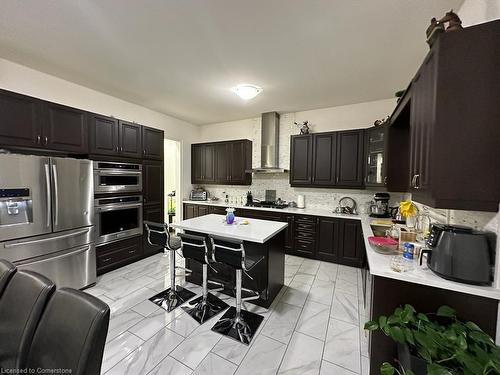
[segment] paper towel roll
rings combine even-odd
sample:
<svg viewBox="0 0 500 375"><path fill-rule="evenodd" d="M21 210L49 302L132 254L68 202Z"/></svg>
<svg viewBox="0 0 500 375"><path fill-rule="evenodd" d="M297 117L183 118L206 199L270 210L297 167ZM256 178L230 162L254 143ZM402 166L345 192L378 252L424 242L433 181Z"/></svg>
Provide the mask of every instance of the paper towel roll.
<svg viewBox="0 0 500 375"><path fill-rule="evenodd" d="M300 208L305 208L305 199L304 195L300 194L299 196L298 194L297 201L297 207Z"/></svg>

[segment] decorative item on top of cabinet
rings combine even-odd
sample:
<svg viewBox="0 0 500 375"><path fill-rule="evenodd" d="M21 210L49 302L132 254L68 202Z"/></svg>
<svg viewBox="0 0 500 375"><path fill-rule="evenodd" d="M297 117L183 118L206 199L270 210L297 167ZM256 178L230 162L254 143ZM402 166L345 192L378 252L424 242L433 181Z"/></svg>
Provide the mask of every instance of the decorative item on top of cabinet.
<svg viewBox="0 0 500 375"><path fill-rule="evenodd" d="M294 122L294 124L298 127L300 131L300 135L305 135L310 133L310 128L309 123L308 121L304 121L301 123Z"/></svg>
<svg viewBox="0 0 500 375"><path fill-rule="evenodd" d="M164 132L161 130L143 126L142 129L143 158L159 160L163 160L164 156Z"/></svg>
<svg viewBox="0 0 500 375"><path fill-rule="evenodd" d="M250 185L252 180L252 175L246 171L251 169L252 149L252 142L248 140L236 140L234 141L228 141L197 144L192 144L192 152L191 156L192 160L191 181L194 184L210 184L233 185Z"/></svg>

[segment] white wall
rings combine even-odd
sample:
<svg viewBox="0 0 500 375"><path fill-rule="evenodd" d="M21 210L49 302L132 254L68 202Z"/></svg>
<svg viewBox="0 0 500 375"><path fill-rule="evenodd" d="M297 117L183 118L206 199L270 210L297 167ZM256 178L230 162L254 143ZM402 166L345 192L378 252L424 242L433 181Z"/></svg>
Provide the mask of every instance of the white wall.
<svg viewBox="0 0 500 375"><path fill-rule="evenodd" d="M191 187L190 180L190 144L198 137L198 127L181 120L114 97L32 69L9 61L4 59L0 59L0 88L13 91L54 102L105 115L111 115L117 118L135 122L152 127L164 130L165 138L178 140L182 142L183 165L180 170L184 171L182 177L182 184L185 191L189 191Z"/></svg>
<svg viewBox="0 0 500 375"><path fill-rule="evenodd" d="M500 0L465 0L465 1L457 12L463 23L464 27L486 22L491 20L500 19Z"/></svg>

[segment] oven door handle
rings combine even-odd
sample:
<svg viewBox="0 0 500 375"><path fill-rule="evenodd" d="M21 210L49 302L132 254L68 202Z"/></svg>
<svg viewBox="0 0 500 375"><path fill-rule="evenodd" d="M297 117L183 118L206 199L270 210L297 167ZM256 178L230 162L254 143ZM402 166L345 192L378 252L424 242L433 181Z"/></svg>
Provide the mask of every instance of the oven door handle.
<svg viewBox="0 0 500 375"><path fill-rule="evenodd" d="M142 171L135 171L113 170L95 170L95 172L99 175L114 175L112 176L121 175L125 176L130 175L141 175L142 173Z"/></svg>
<svg viewBox="0 0 500 375"><path fill-rule="evenodd" d="M81 231L70 233L64 235L53 237L22 242L4 244L4 248L11 248L21 246L34 244L52 241L66 238L76 236L82 235L88 233L89 233L90 229L86 229Z"/></svg>
<svg viewBox="0 0 500 375"><path fill-rule="evenodd" d="M99 206L95 207L95 210L98 212L105 212L119 210L130 208L141 207L143 206L142 203L135 203L133 204L127 204L111 206Z"/></svg>

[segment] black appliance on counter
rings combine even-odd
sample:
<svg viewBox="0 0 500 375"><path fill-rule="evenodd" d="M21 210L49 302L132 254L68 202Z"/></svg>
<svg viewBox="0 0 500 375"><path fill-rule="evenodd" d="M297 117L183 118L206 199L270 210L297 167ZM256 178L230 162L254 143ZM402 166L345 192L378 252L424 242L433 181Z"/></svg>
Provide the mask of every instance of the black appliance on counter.
<svg viewBox="0 0 500 375"><path fill-rule="evenodd" d="M469 284L482 285L491 285L492 281L492 276L493 258L492 254L493 244L487 232L476 231L469 227L454 225L432 224L431 231L426 243L429 248L421 251L420 265L422 261L423 254L427 253L427 264L430 269L439 276L446 279Z"/></svg>
<svg viewBox="0 0 500 375"><path fill-rule="evenodd" d="M391 217L389 207L390 194L386 193L375 193L373 199L373 203L370 207L370 216L380 218L387 218Z"/></svg>
<svg viewBox="0 0 500 375"><path fill-rule="evenodd" d="M258 207L269 208L282 209L288 207L288 204L287 204L282 201L262 201L256 202L258 201L253 201L250 203L247 202L246 206L251 207Z"/></svg>

